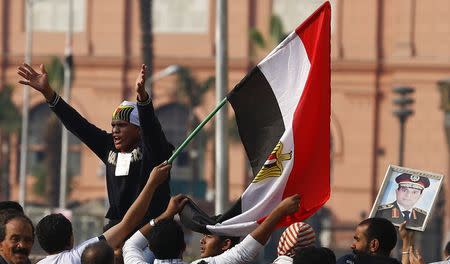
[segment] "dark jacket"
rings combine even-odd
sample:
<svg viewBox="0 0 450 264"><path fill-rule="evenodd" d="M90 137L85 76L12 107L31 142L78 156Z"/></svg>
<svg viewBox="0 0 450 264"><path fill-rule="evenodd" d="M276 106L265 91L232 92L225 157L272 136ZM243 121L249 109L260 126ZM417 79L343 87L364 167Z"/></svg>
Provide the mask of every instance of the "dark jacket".
<svg viewBox="0 0 450 264"><path fill-rule="evenodd" d="M404 223L405 219L396 201L385 205L380 205L378 208L375 216L383 218L390 220L393 224L399 224ZM411 211L409 220L407 222L407 227L421 227L423 224L427 215L427 212L418 208L413 208Z"/></svg>
<svg viewBox="0 0 450 264"><path fill-rule="evenodd" d="M373 256L371 255L357 256L353 254L349 254L342 257L337 260L336 264L401 264L401 262L394 258L383 256Z"/></svg>
<svg viewBox="0 0 450 264"><path fill-rule="evenodd" d="M138 103L138 109L141 128L141 141L138 147L132 151L132 160L130 166L128 176L115 176L116 163L118 152L114 145L112 134L98 128L89 122L84 118L74 109L58 96L50 105L50 107L62 122L66 128L76 136L92 150L101 160L106 166L106 180L109 203L110 207L107 212L106 217L112 220L121 220L125 214L145 185L152 169L157 165L168 159L173 151L173 147L167 140L159 122L155 115L152 103L150 99L146 102ZM168 204L170 198L169 177L165 182L158 187L154 194L146 216L145 221L158 216L164 211Z"/></svg>

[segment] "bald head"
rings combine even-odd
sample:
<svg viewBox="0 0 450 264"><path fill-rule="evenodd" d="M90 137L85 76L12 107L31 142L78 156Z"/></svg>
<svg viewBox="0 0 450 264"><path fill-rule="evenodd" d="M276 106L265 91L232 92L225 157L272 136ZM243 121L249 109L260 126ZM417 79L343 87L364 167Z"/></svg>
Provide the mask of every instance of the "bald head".
<svg viewBox="0 0 450 264"><path fill-rule="evenodd" d="M81 259L81 263L84 264L113 264L114 262L114 252L112 248L105 242L107 241L98 241L100 242L93 243L86 247L82 254Z"/></svg>

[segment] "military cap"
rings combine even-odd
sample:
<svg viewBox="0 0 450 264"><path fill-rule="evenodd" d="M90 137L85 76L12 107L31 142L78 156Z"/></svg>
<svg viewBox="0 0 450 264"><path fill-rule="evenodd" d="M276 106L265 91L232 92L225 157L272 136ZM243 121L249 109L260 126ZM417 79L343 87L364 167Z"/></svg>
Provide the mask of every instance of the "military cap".
<svg viewBox="0 0 450 264"><path fill-rule="evenodd" d="M425 188L429 187L430 183L429 179L426 177L419 176L414 174L402 173L396 177L395 181L401 186L418 189L422 190Z"/></svg>

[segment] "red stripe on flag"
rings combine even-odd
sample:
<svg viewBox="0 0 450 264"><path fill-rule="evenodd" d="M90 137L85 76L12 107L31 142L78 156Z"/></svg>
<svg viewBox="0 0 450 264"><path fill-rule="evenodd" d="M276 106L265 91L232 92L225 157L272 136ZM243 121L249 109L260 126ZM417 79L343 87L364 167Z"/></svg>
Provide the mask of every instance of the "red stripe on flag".
<svg viewBox="0 0 450 264"><path fill-rule="evenodd" d="M331 111L330 104L330 28L331 8L329 2L326 2L295 31L304 45L311 63L310 73L301 98L294 114L293 122L294 154L294 164L283 194L283 198L296 194L301 195L301 205L299 211L292 216L286 218L280 224L285 225L305 219L317 211L330 197L330 115Z"/></svg>

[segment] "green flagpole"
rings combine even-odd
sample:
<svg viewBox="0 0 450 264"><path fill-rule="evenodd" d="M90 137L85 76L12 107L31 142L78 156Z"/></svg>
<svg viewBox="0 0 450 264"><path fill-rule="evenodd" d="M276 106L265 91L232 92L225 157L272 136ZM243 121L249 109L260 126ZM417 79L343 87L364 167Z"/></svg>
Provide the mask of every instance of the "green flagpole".
<svg viewBox="0 0 450 264"><path fill-rule="evenodd" d="M170 165L173 161L186 146L198 133L203 127L223 106L227 102L227 98L226 97L222 99L222 100L210 114L198 125L184 141L175 151L168 160L168 162Z"/></svg>

